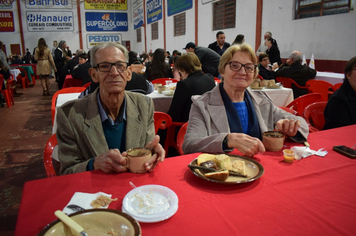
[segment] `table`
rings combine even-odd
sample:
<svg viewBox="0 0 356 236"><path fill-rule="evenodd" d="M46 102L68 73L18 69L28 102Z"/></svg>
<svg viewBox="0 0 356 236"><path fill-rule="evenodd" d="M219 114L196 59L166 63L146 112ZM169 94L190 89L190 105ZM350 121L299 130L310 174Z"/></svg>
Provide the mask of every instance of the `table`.
<svg viewBox="0 0 356 236"><path fill-rule="evenodd" d="M313 156L293 163L287 163L283 162L282 152L268 152L257 155L253 158L263 165L265 172L261 178L251 183L236 185L225 185L209 182L197 177L186 167L198 154L185 155L166 159L152 173L138 174L129 173L113 174L106 174L100 171L93 171L26 182L24 188L16 227L15 235L35 235L47 224L56 219L53 212L58 209L63 209L75 192L81 191L91 193L102 191L113 195L118 201L110 204L109 208L121 210L123 197L132 189L128 182L131 181L137 186L156 184L165 186L173 190L179 198L179 207L177 213L169 219L158 223L140 223L143 235L149 236L172 235L327 235L356 235L356 189L353 181L356 177L356 160L350 159L332 150L332 146L342 144L352 147L356 142L356 125L318 132L310 134L308 141L313 151L324 147L329 153L324 157ZM294 145L288 141L287 146Z"/></svg>
<svg viewBox="0 0 356 236"><path fill-rule="evenodd" d="M334 85L338 83L343 83L343 79L345 78L345 75L341 73L323 72L321 72L317 71L317 74L315 78L317 80L323 80L328 82Z"/></svg>
<svg viewBox="0 0 356 236"><path fill-rule="evenodd" d="M80 79L74 79L71 74L67 74L69 75L66 75L65 80L63 86L63 88L70 87L82 87L82 82L84 82Z"/></svg>
<svg viewBox="0 0 356 236"><path fill-rule="evenodd" d="M10 68L14 68L19 67L23 68L27 73L29 81L29 82L33 82L32 77L33 76L35 76L35 74L32 66L30 65L26 65L28 66L21 65L15 66L15 67L10 65ZM34 83L35 85L35 82Z"/></svg>
<svg viewBox="0 0 356 236"><path fill-rule="evenodd" d="M154 104L155 110L156 111L164 112L167 113L170 107L173 96L167 96L163 94L157 92L159 91L155 90L151 93L146 95L147 96L151 98L152 98Z"/></svg>
<svg viewBox="0 0 356 236"><path fill-rule="evenodd" d="M17 76L22 72L18 69L10 69L10 74L12 74L14 78L15 81L17 81Z"/></svg>
<svg viewBox="0 0 356 236"><path fill-rule="evenodd" d="M274 105L279 106L285 107L286 106L294 100L293 90L289 88L282 87L278 89L272 89L264 88L261 90L256 90L250 89L254 92L263 91L267 93L268 95L272 100L274 104Z"/></svg>

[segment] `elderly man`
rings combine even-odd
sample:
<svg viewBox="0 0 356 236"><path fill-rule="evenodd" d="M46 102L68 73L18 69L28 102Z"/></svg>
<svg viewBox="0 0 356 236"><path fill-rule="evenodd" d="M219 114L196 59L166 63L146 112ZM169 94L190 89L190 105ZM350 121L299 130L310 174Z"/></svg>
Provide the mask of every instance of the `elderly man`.
<svg viewBox="0 0 356 236"><path fill-rule="evenodd" d="M271 38L272 37L272 33L268 31L264 34L264 41L262 42L261 43L256 53L257 57L258 56L262 53L266 53L266 52L268 48L268 46L266 44L266 40L267 38Z"/></svg>
<svg viewBox="0 0 356 236"><path fill-rule="evenodd" d="M93 47L90 52L90 56L92 67L88 70L93 80L101 85L94 93L67 103L57 109L57 117L58 123L57 136L59 149L60 173L67 174L92 170L101 170L105 172L122 172L127 171L126 164L126 150L137 147L145 147L154 149L155 153L145 164L147 171L152 171L159 161L164 161L165 152L159 142L159 136L155 136L154 121L153 122L154 106L152 100L146 96L124 90L127 82L131 79L131 68L127 67L128 53L124 46L114 43L105 43Z"/></svg>
<svg viewBox="0 0 356 236"><path fill-rule="evenodd" d="M292 78L297 84L301 86L305 86L306 81L313 79L316 75L316 70L311 68L306 65L302 65L302 55L300 51L293 51L290 55L288 60L283 64L280 67L276 72L276 77L280 76L283 77ZM294 98L296 98L302 95L307 93L308 92L304 89L299 89L294 86L292 87L294 94Z"/></svg>
<svg viewBox="0 0 356 236"><path fill-rule="evenodd" d="M210 44L209 44L208 48L209 48L216 52L221 56L226 50L230 45L229 43L225 42L225 35L223 31L218 31L216 35L216 41Z"/></svg>
<svg viewBox="0 0 356 236"><path fill-rule="evenodd" d="M202 69L204 73L209 73L215 77L219 77L218 67L220 59L220 55L214 51L209 48L197 46L192 42L189 42L184 49L188 52L193 52L196 54L200 61L202 65Z"/></svg>

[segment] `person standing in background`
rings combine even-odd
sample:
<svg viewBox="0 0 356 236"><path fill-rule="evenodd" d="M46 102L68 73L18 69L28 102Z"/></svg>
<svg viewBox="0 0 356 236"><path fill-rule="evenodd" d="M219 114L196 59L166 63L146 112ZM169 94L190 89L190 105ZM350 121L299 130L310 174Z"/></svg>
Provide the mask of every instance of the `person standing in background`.
<svg viewBox="0 0 356 236"><path fill-rule="evenodd" d="M232 45L236 45L239 44L237 45L244 43L245 39L244 40L244 35L242 34L238 34L240 35L237 35L233 43L232 44Z"/></svg>
<svg viewBox="0 0 356 236"><path fill-rule="evenodd" d="M52 67L55 72L57 72L57 71L52 55L51 51L47 46L46 41L42 38L41 37L38 41L38 45L35 51L35 53L34 57L37 62L37 68L36 72L39 77L40 77L42 86L43 88L43 96L48 96L50 95L49 90L49 77L52 71Z"/></svg>
<svg viewBox="0 0 356 236"><path fill-rule="evenodd" d="M3 43L4 42L0 41L0 59L3 63L6 68L10 69L10 68L7 62L7 58L5 54L2 50Z"/></svg>
<svg viewBox="0 0 356 236"><path fill-rule="evenodd" d="M257 57L258 56L262 53L266 53L266 52L268 48L266 44L266 40L267 38L271 38L272 37L272 33L268 31L264 34L264 41L262 42L261 43L256 53Z"/></svg>
<svg viewBox="0 0 356 236"><path fill-rule="evenodd" d="M53 44L52 53L53 59L55 56L55 51L58 46L58 43L56 39L54 42L53 40Z"/></svg>
<svg viewBox="0 0 356 236"><path fill-rule="evenodd" d="M62 70L63 66L72 58L68 55L67 48L66 50L67 46L66 41L62 40L59 43L59 44L55 51L55 55L54 59L55 65L57 69L56 78L57 83L58 81L58 85L59 89L62 89L64 82L64 81L66 74L62 75Z"/></svg>

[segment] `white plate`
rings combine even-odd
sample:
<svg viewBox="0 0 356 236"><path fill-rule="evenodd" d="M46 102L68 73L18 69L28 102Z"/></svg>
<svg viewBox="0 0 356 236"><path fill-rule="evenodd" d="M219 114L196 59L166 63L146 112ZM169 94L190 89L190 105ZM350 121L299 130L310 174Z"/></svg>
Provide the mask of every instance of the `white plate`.
<svg viewBox="0 0 356 236"><path fill-rule="evenodd" d="M122 211L128 214L140 222L146 223L150 223L162 221L167 219L174 215L178 209L178 198L176 194L170 189L166 187L158 185L143 185L145 186L138 187L132 190L124 197L123 202Z"/></svg>

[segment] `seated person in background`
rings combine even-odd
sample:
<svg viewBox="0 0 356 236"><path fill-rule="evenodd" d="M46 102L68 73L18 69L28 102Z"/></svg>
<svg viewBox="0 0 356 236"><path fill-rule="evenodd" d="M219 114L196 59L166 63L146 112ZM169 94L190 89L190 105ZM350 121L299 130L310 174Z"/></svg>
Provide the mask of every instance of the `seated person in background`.
<svg viewBox="0 0 356 236"><path fill-rule="evenodd" d="M275 63L277 63L279 67L282 64L280 56L280 52L278 47L275 41L272 37L266 39L266 46L269 48L266 50L266 54L268 54L269 58L270 61L272 65Z"/></svg>
<svg viewBox="0 0 356 236"><path fill-rule="evenodd" d="M172 65L173 63L174 57L177 56L181 56L181 53L177 50L173 50L172 54L173 54L169 59L169 65Z"/></svg>
<svg viewBox="0 0 356 236"><path fill-rule="evenodd" d="M202 74L201 64L198 57L193 53L188 53L179 57L175 65L181 75L182 80L177 83L175 92L168 113L171 117L174 122L188 122L189 114L192 102L191 100L191 96L196 95L201 95L215 87L215 81L213 76L209 74Z"/></svg>
<svg viewBox="0 0 356 236"><path fill-rule="evenodd" d="M23 62L19 56L18 55L14 55L12 60L11 63L12 64L23 64Z"/></svg>
<svg viewBox="0 0 356 236"><path fill-rule="evenodd" d="M83 53L78 56L78 60L79 64L74 67L72 72L71 74L73 78L82 80L82 85L86 84L93 81L89 73L89 68L91 68L90 59L90 58L89 54Z"/></svg>
<svg viewBox="0 0 356 236"><path fill-rule="evenodd" d="M169 64L165 62L165 52L164 50L159 48L155 50L152 61L147 63L146 66L145 76L147 80L151 81L155 79L162 78L173 78L172 70L171 69Z"/></svg>
<svg viewBox="0 0 356 236"><path fill-rule="evenodd" d="M244 40L244 35L242 34L238 34L240 35L237 35L233 43L231 44L233 45L240 44L244 43L245 39Z"/></svg>
<svg viewBox="0 0 356 236"><path fill-rule="evenodd" d="M137 147L145 147L154 149L155 153L145 164L147 171L152 171L158 163L164 161L165 151L159 143L159 136L155 136L154 122L153 118L154 106L151 98L124 90L127 82L131 79L131 69L127 67L128 53L125 47L116 43L103 43L92 48L90 57L92 66L89 71L93 81L99 83L100 87L91 94L79 99L68 102L57 109L58 124L57 135L60 165L60 174L67 174L99 169L105 172L122 172L127 171L126 164L126 150Z"/></svg>
<svg viewBox="0 0 356 236"><path fill-rule="evenodd" d="M78 49L76 52L75 56L71 59L64 65L62 69L62 73L66 75L69 74L71 74L74 69L74 67L78 65L79 63L79 55L85 54L85 51L82 49Z"/></svg>
<svg viewBox="0 0 356 236"><path fill-rule="evenodd" d="M221 56L226 50L230 45L229 43L225 42L225 35L223 31L218 31L216 35L216 41L208 45L208 47L217 53Z"/></svg>
<svg viewBox="0 0 356 236"><path fill-rule="evenodd" d="M202 71L205 73L209 73L215 77L219 77L218 67L220 58L220 55L214 51L209 48L208 48L197 46L192 42L189 42L184 49L188 52L194 52L197 56L199 58L200 62L202 65Z"/></svg>
<svg viewBox="0 0 356 236"><path fill-rule="evenodd" d="M0 59L0 74L3 75L4 79L4 83L2 84L0 84L0 90L4 90L6 89L5 85L5 81L6 81L9 79L10 75L10 71L8 67L6 67L6 66Z"/></svg>
<svg viewBox="0 0 356 236"><path fill-rule="evenodd" d="M301 117L295 116L285 111L274 105L272 101L265 92L256 93L252 92L249 87L258 73L257 64L257 59L254 50L247 44L240 45L232 45L226 51L221 58L219 66L219 71L223 78L221 83L212 90L201 96L192 98L193 101L189 117L189 121L184 141L183 148L184 153L204 152L211 153L222 153L229 152L236 148L245 155L250 157L260 152L264 152L265 148L261 141L263 132L272 130L276 130L299 141L306 140L309 133L306 121Z"/></svg>
<svg viewBox="0 0 356 236"><path fill-rule="evenodd" d="M339 89L333 93L329 99L326 107L324 111L325 122L324 129L328 129L346 126L356 124L356 57L351 58L346 65L344 72L345 74L345 78L343 83Z"/></svg>
<svg viewBox="0 0 356 236"><path fill-rule="evenodd" d="M300 51L293 51L290 55L288 60L282 65L280 67L276 72L276 77L281 76L281 77L285 77L293 79L297 84L301 86L305 86L306 81L313 79L316 75L316 70L311 68L310 67L306 65L302 65L302 55ZM299 89L294 86L292 86L293 91L294 95L294 99L302 95L307 94L307 90L305 89Z"/></svg>
<svg viewBox="0 0 356 236"><path fill-rule="evenodd" d="M274 79L276 78L274 70L278 68L278 65L276 64L275 63L272 67L270 64L269 58L267 54L265 53L260 53L259 58L259 75L263 77L265 80L269 80Z"/></svg>

